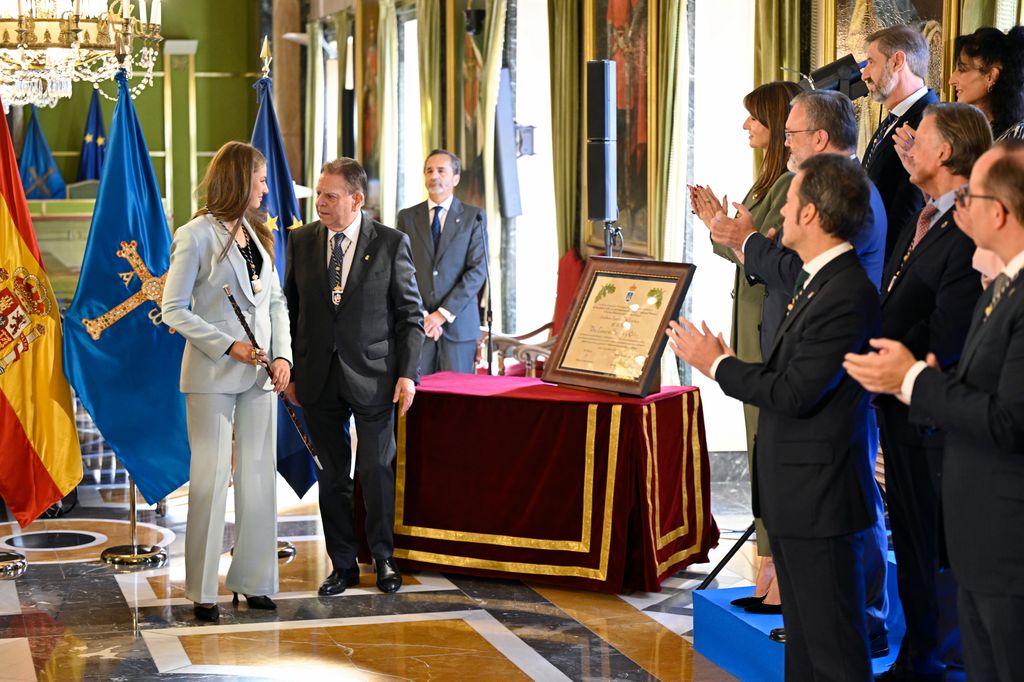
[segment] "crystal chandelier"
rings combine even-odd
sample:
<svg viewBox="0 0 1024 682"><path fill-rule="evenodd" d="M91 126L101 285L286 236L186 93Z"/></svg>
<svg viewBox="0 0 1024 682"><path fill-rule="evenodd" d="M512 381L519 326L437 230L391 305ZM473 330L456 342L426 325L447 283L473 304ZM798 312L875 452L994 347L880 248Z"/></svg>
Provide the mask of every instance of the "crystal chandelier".
<svg viewBox="0 0 1024 682"><path fill-rule="evenodd" d="M152 82L158 44L161 40L161 0L151 0L151 7L147 13L148 0L138 0L138 6L127 0L0 0L0 93L5 109L12 105L54 106L59 100L71 96L73 81L91 82L98 89L101 82L113 79L118 69L124 68L129 78L137 75L140 80L130 89L133 98ZM114 98L99 90L108 100Z"/></svg>

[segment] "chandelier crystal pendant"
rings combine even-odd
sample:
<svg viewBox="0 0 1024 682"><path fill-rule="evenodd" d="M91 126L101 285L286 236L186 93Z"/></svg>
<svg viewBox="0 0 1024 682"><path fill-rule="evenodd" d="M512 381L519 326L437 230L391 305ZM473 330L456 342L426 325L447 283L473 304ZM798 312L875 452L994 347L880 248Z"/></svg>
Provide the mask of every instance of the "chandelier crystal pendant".
<svg viewBox="0 0 1024 682"><path fill-rule="evenodd" d="M152 82L161 36L161 0L137 0L137 5L127 0L0 0L0 95L6 112L11 105L33 104L40 107L52 107L61 99L71 97L73 81L91 82L107 99L117 99L100 90L100 83L113 79L117 71L123 68L129 78L139 77L130 90L133 98Z"/></svg>

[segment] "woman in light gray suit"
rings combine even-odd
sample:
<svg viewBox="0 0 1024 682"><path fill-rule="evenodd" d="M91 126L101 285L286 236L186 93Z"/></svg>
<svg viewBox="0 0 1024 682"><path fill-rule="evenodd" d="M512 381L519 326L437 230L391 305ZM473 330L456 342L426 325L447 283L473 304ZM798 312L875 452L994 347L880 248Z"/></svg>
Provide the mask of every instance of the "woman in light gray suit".
<svg viewBox="0 0 1024 682"><path fill-rule="evenodd" d="M209 166L201 188L207 203L190 222L176 229L162 304L164 320L187 340L182 362L180 389L185 393L191 457L189 500L186 535L186 596L194 602L194 615L201 620L218 621L218 566L221 555L226 498L232 467L232 435L235 443L235 551L226 580L228 590L245 595L249 608L276 609L268 595L278 591L276 512L276 393L284 389L290 381L291 345L288 314L274 262L274 238L258 210L267 191L265 158L254 146L238 142L228 142L216 154ZM251 345L222 288L229 284L259 345Z"/></svg>

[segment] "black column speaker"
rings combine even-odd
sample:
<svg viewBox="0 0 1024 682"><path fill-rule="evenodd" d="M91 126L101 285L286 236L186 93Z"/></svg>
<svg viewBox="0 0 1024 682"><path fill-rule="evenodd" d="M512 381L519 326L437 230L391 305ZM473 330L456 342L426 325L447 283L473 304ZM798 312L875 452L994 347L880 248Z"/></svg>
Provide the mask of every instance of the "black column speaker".
<svg viewBox="0 0 1024 682"><path fill-rule="evenodd" d="M587 159L587 216L590 221L614 222L618 216L617 201L617 165L616 142L617 117L616 104L616 64L610 60L593 60L586 63L586 90L587 94L586 111Z"/></svg>

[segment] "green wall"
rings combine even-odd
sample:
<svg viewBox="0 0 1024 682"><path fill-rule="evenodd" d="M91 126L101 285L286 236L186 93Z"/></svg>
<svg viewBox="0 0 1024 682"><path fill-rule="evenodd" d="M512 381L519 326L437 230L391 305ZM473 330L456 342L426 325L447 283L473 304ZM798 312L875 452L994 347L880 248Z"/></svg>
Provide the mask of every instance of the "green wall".
<svg viewBox="0 0 1024 682"><path fill-rule="evenodd" d="M200 180L209 159L201 153L215 151L228 140L249 140L257 111L252 77L242 75L260 70L260 4L258 0L175 0L163 3L164 39L198 39L195 68L198 73L229 73L230 77L198 77L196 81L196 106L198 162ZM53 152L74 152L74 156L57 156L57 163L67 183L77 178L78 159L92 87L89 83L76 83L72 97L51 108L38 111L42 127ZM173 221L175 225L186 222L190 213L190 199L189 158L188 75L186 58L175 58L171 69L174 178ZM134 102L151 152L164 151L164 77L155 77L152 85L142 92ZM164 187L164 158L154 156L153 163L159 184ZM108 131L114 103L103 100L104 124ZM117 92L112 82L101 86L109 95ZM162 50L156 68L163 70Z"/></svg>

